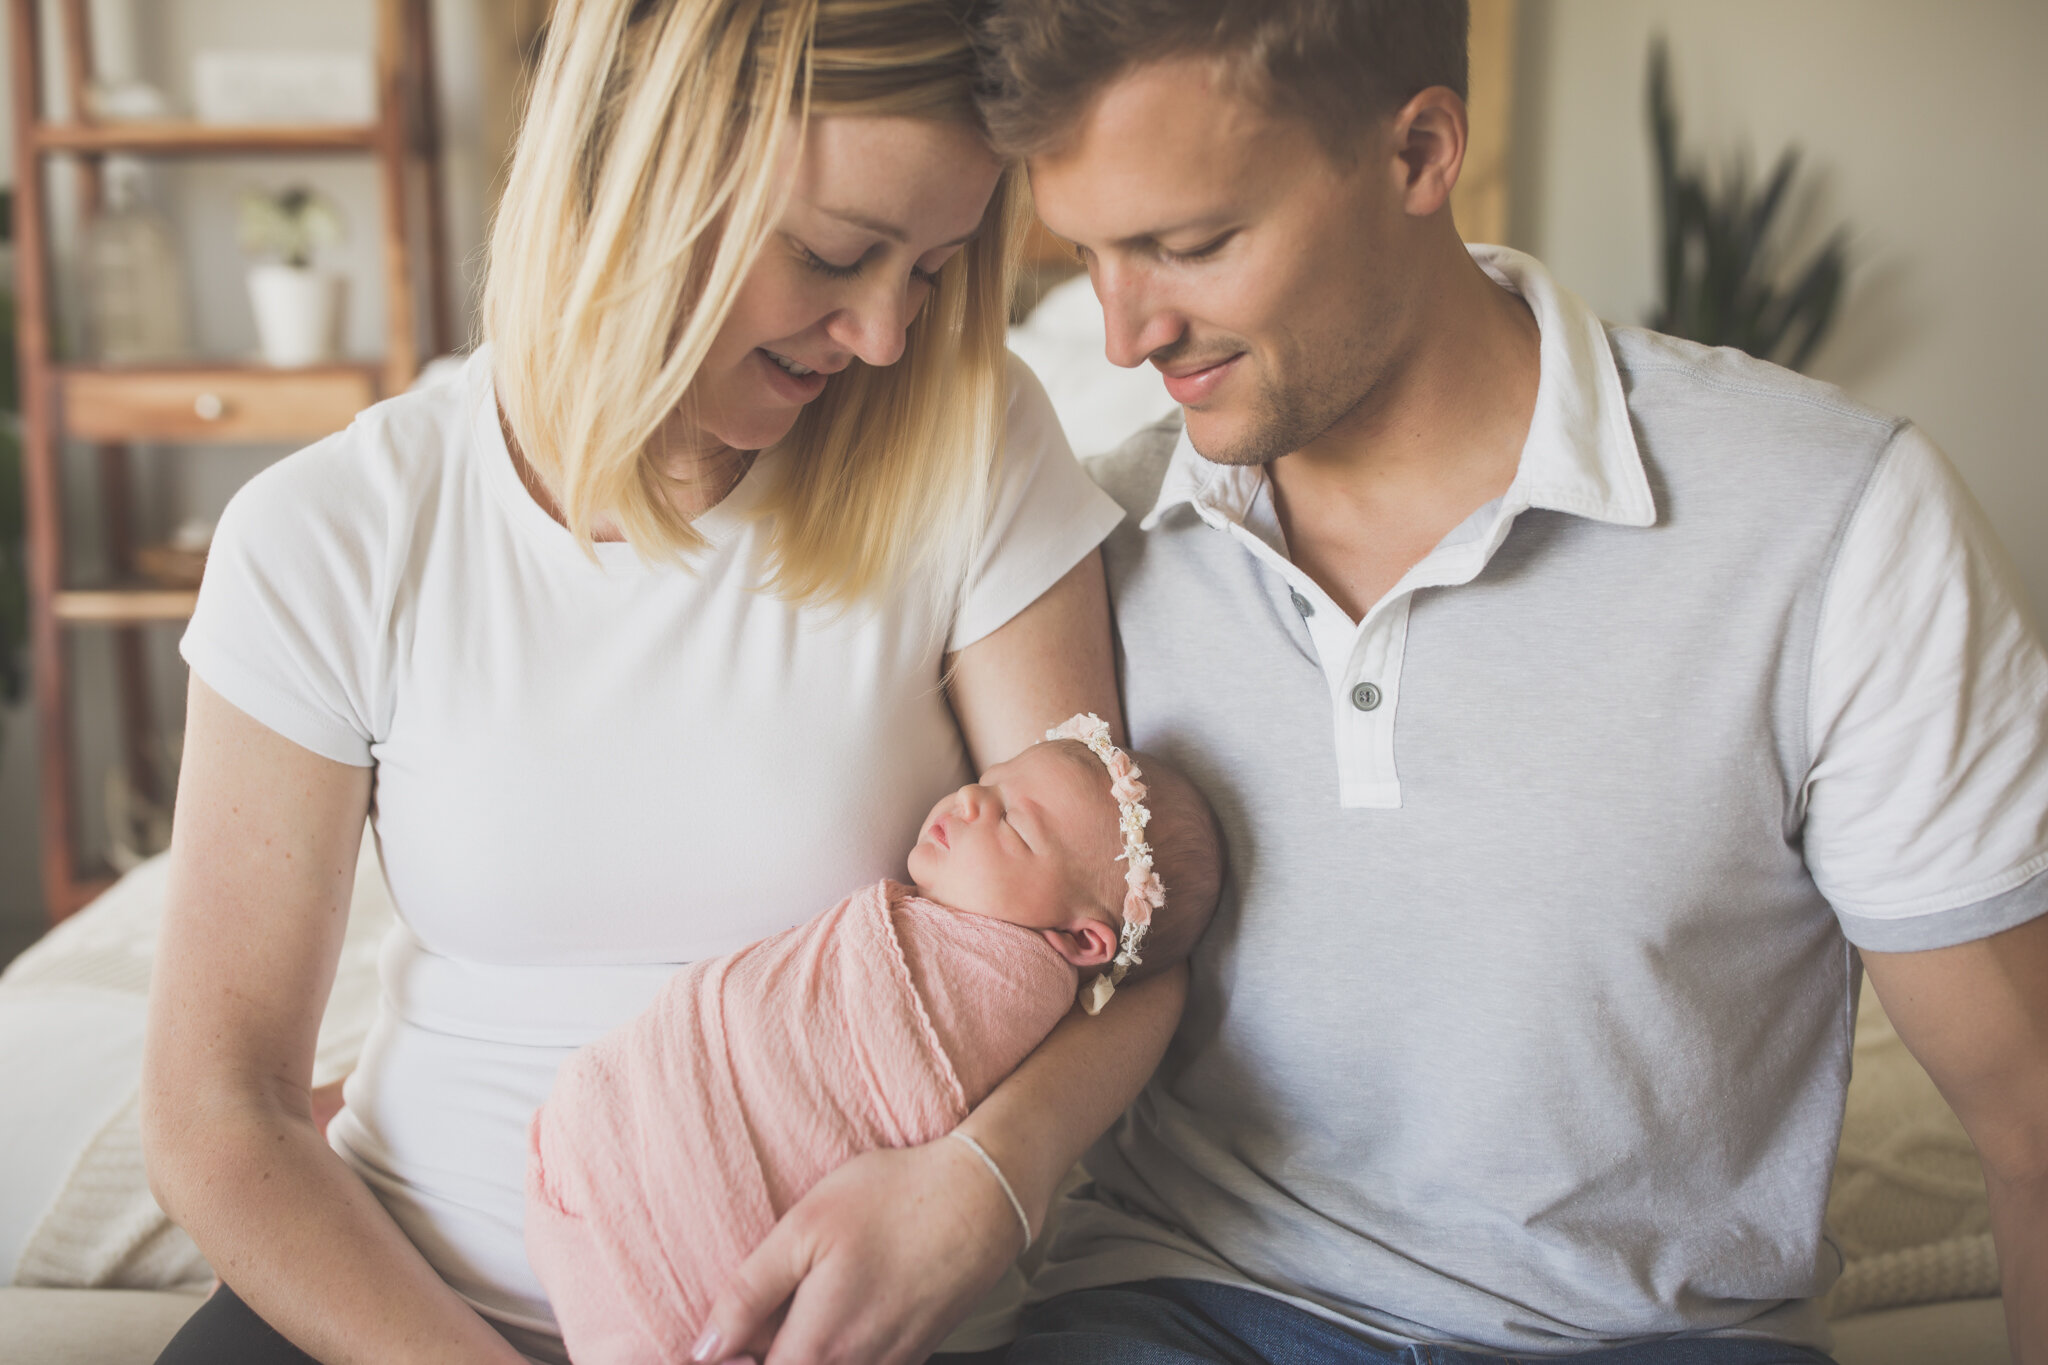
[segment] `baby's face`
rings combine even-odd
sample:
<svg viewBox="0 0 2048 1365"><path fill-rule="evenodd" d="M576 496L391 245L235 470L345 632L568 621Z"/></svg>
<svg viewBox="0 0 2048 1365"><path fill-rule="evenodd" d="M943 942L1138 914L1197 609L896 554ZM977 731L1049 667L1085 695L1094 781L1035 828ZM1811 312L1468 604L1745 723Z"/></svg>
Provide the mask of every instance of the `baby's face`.
<svg viewBox="0 0 2048 1365"><path fill-rule="evenodd" d="M1046 932L1050 943L1078 965L1092 965L1115 955L1116 930L1105 923L1104 888L1120 889L1115 860L1122 847L1106 772L1091 772L1053 744L1040 744L987 771L982 778L942 799L933 809L908 861L909 872L924 896L947 905Z"/></svg>

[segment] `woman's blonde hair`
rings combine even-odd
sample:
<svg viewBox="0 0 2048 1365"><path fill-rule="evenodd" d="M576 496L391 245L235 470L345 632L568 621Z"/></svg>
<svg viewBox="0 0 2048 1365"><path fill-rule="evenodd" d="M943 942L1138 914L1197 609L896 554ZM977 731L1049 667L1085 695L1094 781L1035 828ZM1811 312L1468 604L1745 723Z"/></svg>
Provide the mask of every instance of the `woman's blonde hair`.
<svg viewBox="0 0 2048 1365"><path fill-rule="evenodd" d="M520 452L557 499L566 525L588 547L595 516L609 514L644 557L685 557L704 542L664 495L657 436L685 395L781 208L779 174L810 116L865 115L956 120L980 128L965 0L560 0L555 10L491 238L482 314L504 417ZM794 600L844 604L899 583L920 564L962 575L977 542L1003 415L1005 329L1016 251L1029 211L1020 172L1005 171L978 234L941 269L894 366L873 369L856 360L805 408L783 443L791 455L761 510L774 516L772 589Z"/></svg>

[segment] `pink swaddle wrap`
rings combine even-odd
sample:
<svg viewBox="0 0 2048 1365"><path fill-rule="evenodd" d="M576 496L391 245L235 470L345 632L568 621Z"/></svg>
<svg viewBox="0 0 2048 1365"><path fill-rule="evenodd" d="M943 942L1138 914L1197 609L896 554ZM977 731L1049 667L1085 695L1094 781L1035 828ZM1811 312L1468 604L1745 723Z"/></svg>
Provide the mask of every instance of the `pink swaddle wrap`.
<svg viewBox="0 0 2048 1365"><path fill-rule="evenodd" d="M644 1014L566 1062L530 1130L525 1244L577 1365L684 1361L719 1288L781 1215L819 1179L856 1154L882 1146L909 1146L941 1138L1039 1043L1074 1002L1077 973L1034 931L934 904L892 881L860 890L805 924L677 974Z"/></svg>

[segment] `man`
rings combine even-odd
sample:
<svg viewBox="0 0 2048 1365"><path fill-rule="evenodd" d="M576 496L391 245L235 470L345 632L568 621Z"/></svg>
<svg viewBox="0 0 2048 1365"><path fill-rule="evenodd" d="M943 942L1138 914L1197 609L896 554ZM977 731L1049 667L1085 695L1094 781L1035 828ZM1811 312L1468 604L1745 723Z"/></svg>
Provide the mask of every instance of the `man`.
<svg viewBox="0 0 2048 1365"><path fill-rule="evenodd" d="M1156 365L1184 409L1095 468L1131 515L1107 548L1130 737L1194 774L1225 818L1235 885L1195 961L1183 1026L1149 1090L1086 1162L1093 1181L1068 1203L1011 1362L1449 1360L1509 1353L1626 1362L1811 1362L1828 1340L1813 1303L1840 1269L1821 1223L1847 1076L1859 965L1977 1143L1987 1175L2016 1360L2048 1362L2048 661L1980 516L1943 458L1917 430L1768 364L1601 322L1530 258L1460 243L1447 206L1465 148L1465 5L1429 0L1010 0L990 22L996 136L1029 160L1041 216L1081 252L1103 305L1111 360Z"/></svg>

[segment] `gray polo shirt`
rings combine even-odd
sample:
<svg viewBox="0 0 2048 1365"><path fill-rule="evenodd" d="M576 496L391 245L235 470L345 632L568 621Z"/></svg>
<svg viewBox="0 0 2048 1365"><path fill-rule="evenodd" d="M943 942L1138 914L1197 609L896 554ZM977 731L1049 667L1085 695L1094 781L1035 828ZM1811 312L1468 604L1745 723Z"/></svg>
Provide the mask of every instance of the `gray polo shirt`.
<svg viewBox="0 0 2048 1365"><path fill-rule="evenodd" d="M1683 1331L1734 1331L1825 1345L1812 1303L1840 1270L1821 1224L1847 1080L1860 946L1905 951L1984 936L2048 912L2048 658L1979 515L1937 451L1915 430L1778 368L1641 331L1606 328L1526 256L1475 248L1482 265L1529 302L1543 334L1538 406L1517 477L1356 623L1289 561L1261 472L1209 465L1170 418L1094 466L1130 516L1105 545L1132 740L1182 765L1213 798L1230 841L1231 885L1193 964L1189 1009L1159 1074L1086 1162L1092 1181L1067 1203L1034 1295L1164 1275L1256 1286L1378 1339L1552 1354Z"/></svg>

